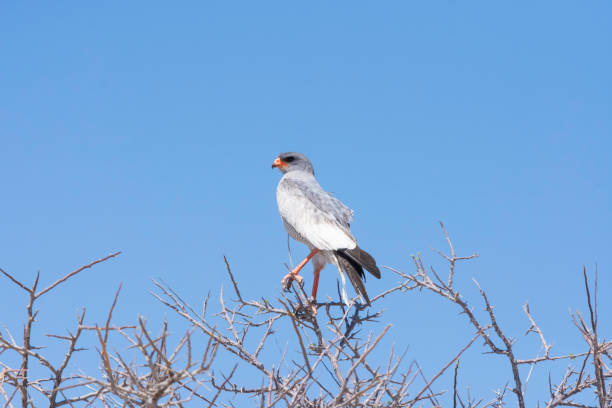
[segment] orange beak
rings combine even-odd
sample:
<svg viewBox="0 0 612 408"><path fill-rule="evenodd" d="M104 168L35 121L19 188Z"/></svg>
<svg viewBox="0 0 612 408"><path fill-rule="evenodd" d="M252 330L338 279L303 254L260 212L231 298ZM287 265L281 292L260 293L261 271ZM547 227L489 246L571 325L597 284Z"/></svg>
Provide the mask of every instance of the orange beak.
<svg viewBox="0 0 612 408"><path fill-rule="evenodd" d="M281 158L277 157L272 164L272 168L283 168L288 166L288 164L280 159Z"/></svg>

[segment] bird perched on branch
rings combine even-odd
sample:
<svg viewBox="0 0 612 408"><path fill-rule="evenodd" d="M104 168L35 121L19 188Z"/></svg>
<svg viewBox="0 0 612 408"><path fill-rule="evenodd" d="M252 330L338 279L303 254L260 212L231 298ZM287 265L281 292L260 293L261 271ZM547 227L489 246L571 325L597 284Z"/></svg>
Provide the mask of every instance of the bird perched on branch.
<svg viewBox="0 0 612 408"><path fill-rule="evenodd" d="M315 177L313 167L309 159L302 154L295 152L281 153L273 162L272 167L280 170L283 174L276 191L277 204L283 225L292 238L307 245L310 250L309 255L296 267L283 278L281 282L284 289L288 290L293 280L303 285L303 278L297 274L312 259L314 270L314 278L311 299L311 310L316 314L316 297L320 272L327 263L336 265L341 278L343 289L342 293L344 302L348 304L345 288L345 274L347 275L357 293L370 306L370 301L363 283L365 279L364 269L379 279L381 275L373 257L358 246L355 237L351 234L350 227L353 211L331 195L322 189Z"/></svg>

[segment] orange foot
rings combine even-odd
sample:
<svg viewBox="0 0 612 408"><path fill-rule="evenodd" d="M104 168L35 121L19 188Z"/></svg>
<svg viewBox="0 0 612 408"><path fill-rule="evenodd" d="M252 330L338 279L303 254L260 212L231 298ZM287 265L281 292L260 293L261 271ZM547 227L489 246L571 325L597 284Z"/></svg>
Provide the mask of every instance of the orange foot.
<svg viewBox="0 0 612 408"><path fill-rule="evenodd" d="M317 308L316 300L315 300L312 298L310 298L309 303L308 309L313 317L316 316L318 311Z"/></svg>
<svg viewBox="0 0 612 408"><path fill-rule="evenodd" d="M300 286L303 286L304 282L304 278L296 274L290 272L281 280L281 284L282 288L286 291L288 291L294 279Z"/></svg>
<svg viewBox="0 0 612 408"><path fill-rule="evenodd" d="M300 318L312 318L316 317L318 311L316 302L311 299L313 298L309 299L308 303L298 306L295 311L296 315Z"/></svg>

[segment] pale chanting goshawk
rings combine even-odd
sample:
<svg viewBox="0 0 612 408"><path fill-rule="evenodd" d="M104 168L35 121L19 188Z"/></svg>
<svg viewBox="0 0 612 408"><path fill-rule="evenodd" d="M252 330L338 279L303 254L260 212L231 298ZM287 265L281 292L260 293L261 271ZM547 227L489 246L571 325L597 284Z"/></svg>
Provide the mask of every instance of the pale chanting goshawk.
<svg viewBox="0 0 612 408"><path fill-rule="evenodd" d="M283 174L276 191L277 204L283 225L292 238L308 246L310 253L302 262L283 278L281 282L284 289L288 289L294 279L303 284L303 278L297 274L312 259L314 270L314 277L311 300L312 311L316 313L316 297L320 272L327 263L334 264L338 269L343 286L343 301L348 304L345 288L345 274L347 275L358 295L369 305L370 301L363 282L365 269L379 279L381 275L373 257L357 245L357 241L350 231L350 227L353 211L323 189L315 178L312 164L305 155L295 152L281 153L273 162L272 167L280 170Z"/></svg>

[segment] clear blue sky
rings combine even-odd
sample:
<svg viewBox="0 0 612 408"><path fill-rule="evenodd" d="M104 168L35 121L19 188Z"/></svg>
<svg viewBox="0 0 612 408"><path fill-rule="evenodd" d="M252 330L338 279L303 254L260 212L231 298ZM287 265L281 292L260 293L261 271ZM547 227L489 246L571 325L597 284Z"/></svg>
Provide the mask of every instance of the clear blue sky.
<svg viewBox="0 0 612 408"><path fill-rule="evenodd" d="M102 321L119 282L125 284L115 320L130 324L139 313L156 322L167 312L149 296L150 277L160 277L195 304L226 282L222 257L226 254L250 297L277 298L287 256L286 237L277 213L274 190L280 175L269 166L279 152L297 150L310 156L322 185L355 210L354 233L380 264L412 272L410 254L421 253L427 263L442 266L432 248L445 249L437 221L444 221L460 254L479 253L482 257L458 269L457 283L478 311L482 307L471 280L474 276L488 292L504 329L519 340L519 357L531 357L540 350L535 339L521 337L529 326L520 309L526 299L557 353L582 349L580 336L569 320L568 308L586 310L580 269L600 265L601 333L612 334L611 274L612 186L612 6L609 1L469 2L464 1L291 3L279 2L133 2L3 3L0 7L0 218L0 267L29 282L40 269L43 283L118 249L122 256L85 273L44 301L49 308L40 317L40 329L71 327L77 310L85 304L90 322ZM388 340L408 349L407 359L415 359L431 376L471 338L471 330L455 308L427 294L414 292L387 301L385 319L395 323ZM478 343L464 368L463 386L471 384L473 394L489 398L511 373L502 358L481 357ZM17 289L2 281L0 322L18 331L26 299ZM530 405L544 398L549 366L541 366L532 379ZM321 296L335 294L336 272L329 266L322 276ZM396 279L386 272L381 281L367 281L372 294L391 286ZM502 372L504 376L482 376L483 369ZM297 255L305 252L294 243Z"/></svg>

